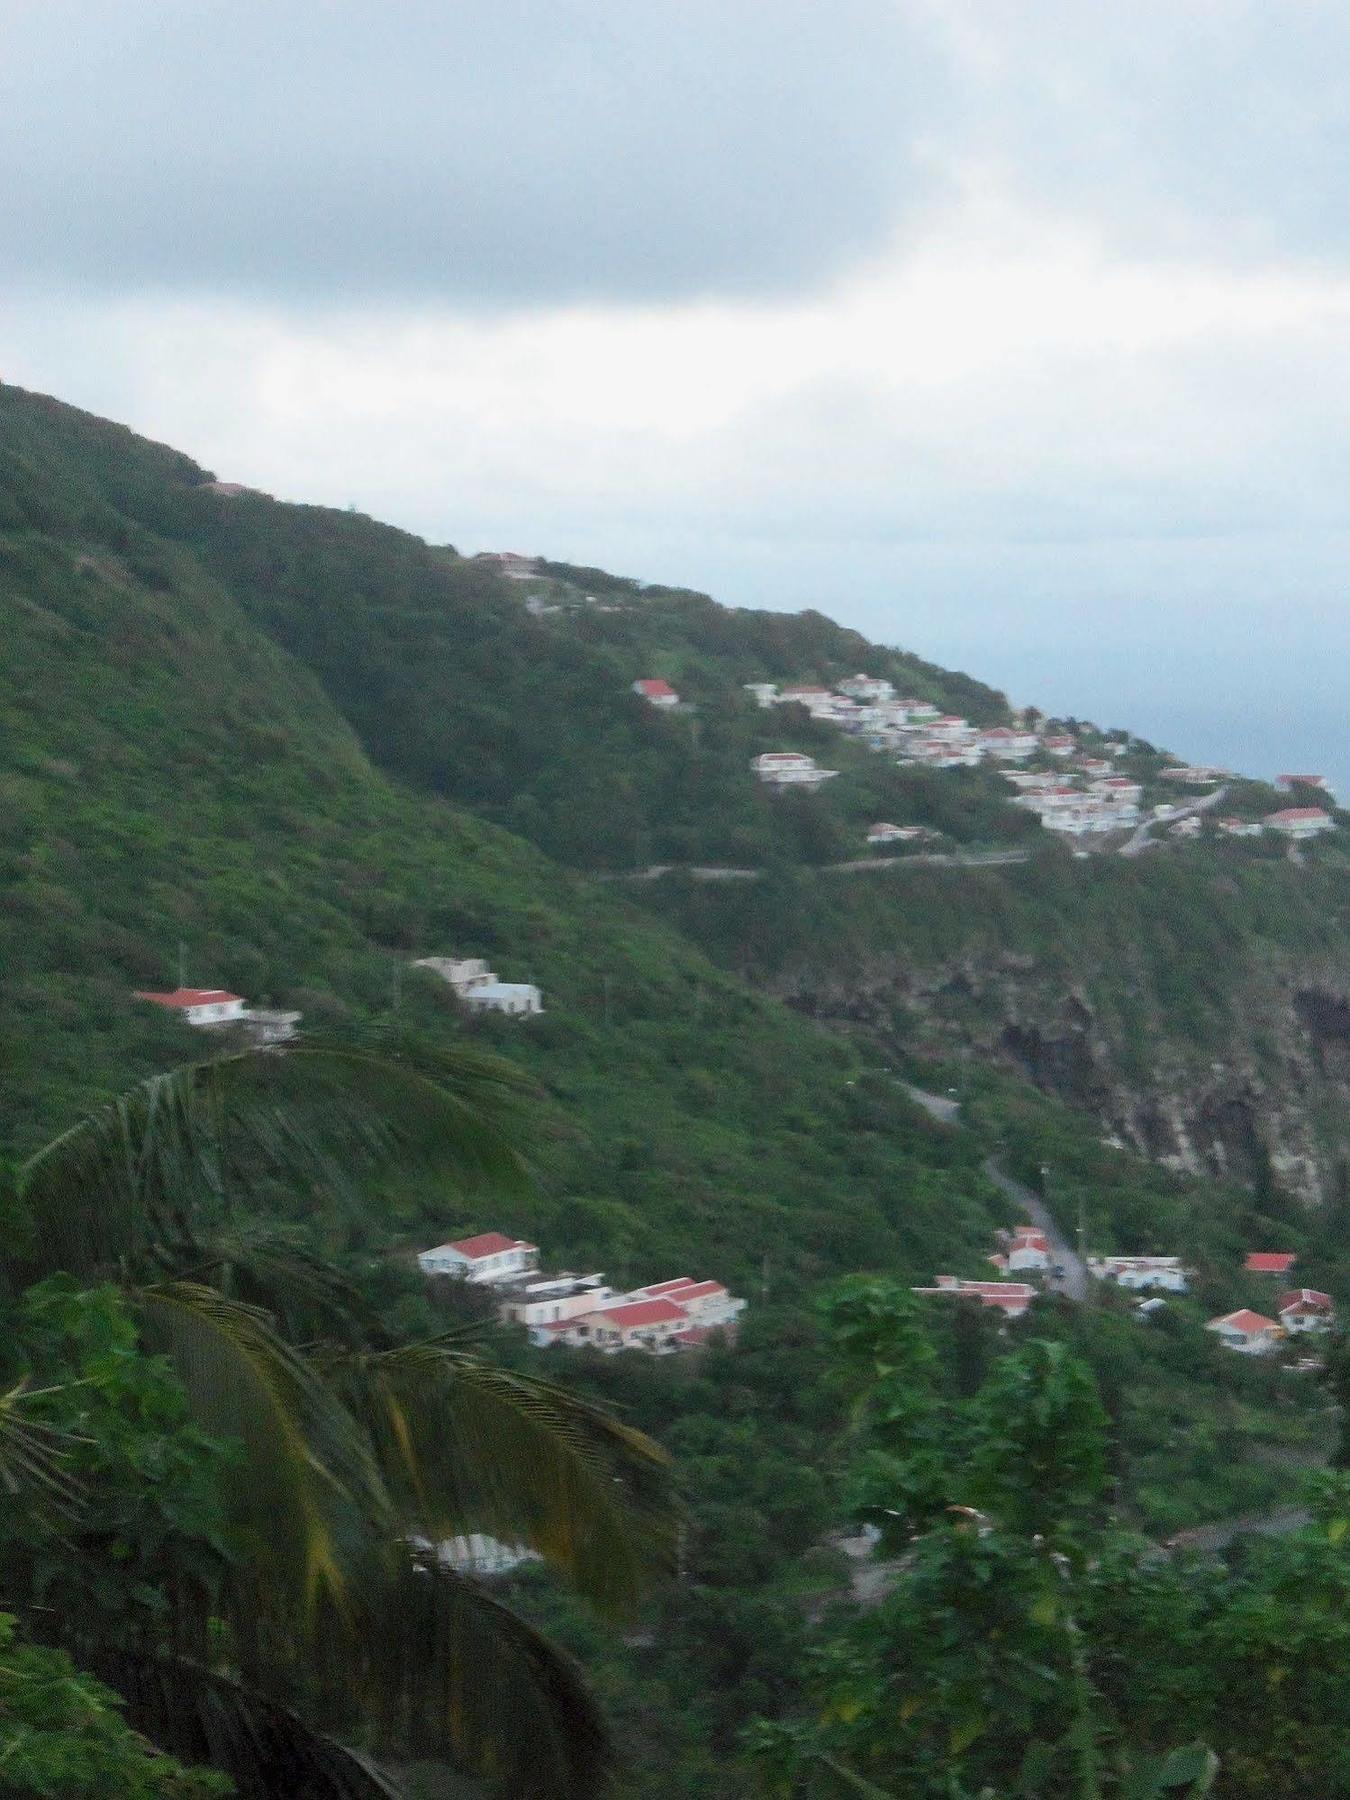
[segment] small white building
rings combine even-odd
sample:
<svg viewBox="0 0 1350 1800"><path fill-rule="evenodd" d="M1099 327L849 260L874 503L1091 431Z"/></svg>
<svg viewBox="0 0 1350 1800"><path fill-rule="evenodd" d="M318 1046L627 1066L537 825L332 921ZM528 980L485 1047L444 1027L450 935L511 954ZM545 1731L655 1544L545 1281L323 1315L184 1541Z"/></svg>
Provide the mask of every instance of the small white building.
<svg viewBox="0 0 1350 1800"><path fill-rule="evenodd" d="M838 687L840 692L856 700L875 702L890 701L894 695L894 687L889 681L860 673L839 682Z"/></svg>
<svg viewBox="0 0 1350 1800"><path fill-rule="evenodd" d="M744 683L744 690L750 694L761 709L767 709L775 705L778 695L777 684L768 682Z"/></svg>
<svg viewBox="0 0 1350 1800"><path fill-rule="evenodd" d="M1284 1331L1280 1324L1249 1309L1240 1309L1229 1314L1210 1320L1205 1327L1217 1334L1225 1346L1240 1353L1251 1355L1265 1354L1276 1348L1284 1336Z"/></svg>
<svg viewBox="0 0 1350 1800"><path fill-rule="evenodd" d="M815 786L838 775L838 771L819 768L812 757L800 753L786 752L765 752L753 759L751 766L758 778L766 784L782 786L794 785Z"/></svg>
<svg viewBox="0 0 1350 1800"><path fill-rule="evenodd" d="M1089 1258L1087 1267L1095 1278L1130 1290L1156 1290L1181 1294L1189 1293L1189 1272L1183 1267L1179 1257L1150 1255L1114 1255Z"/></svg>
<svg viewBox="0 0 1350 1800"><path fill-rule="evenodd" d="M984 754L1000 761L1009 762L1021 761L1035 754L1038 748L1038 741L1034 733L1007 727L995 727L981 731L977 743Z"/></svg>
<svg viewBox="0 0 1350 1800"><path fill-rule="evenodd" d="M413 966L428 969L441 978L461 997L471 989L485 984L496 979L484 958L463 958L427 957L417 959Z"/></svg>
<svg viewBox="0 0 1350 1800"><path fill-rule="evenodd" d="M494 978L466 989L461 996L465 1005L473 1012L496 1012L513 1016L532 1016L543 1012L541 991L536 985L524 983L504 983Z"/></svg>
<svg viewBox="0 0 1350 1800"><path fill-rule="evenodd" d="M538 1247L522 1240L512 1239L499 1232L487 1232L459 1240L450 1241L418 1254L418 1262L425 1274L452 1276L476 1285L496 1286L514 1283L538 1268Z"/></svg>
<svg viewBox="0 0 1350 1800"><path fill-rule="evenodd" d="M1030 1272L1043 1272L1052 1265L1052 1247L1046 1234L1035 1226L1024 1225L1015 1228L1008 1241L1005 1266L1009 1273Z"/></svg>
<svg viewBox="0 0 1350 1800"><path fill-rule="evenodd" d="M1265 817L1262 824L1267 828L1273 830L1293 841L1303 841L1324 832L1337 829L1336 822L1330 814L1317 807L1295 807L1281 810Z"/></svg>
<svg viewBox="0 0 1350 1800"><path fill-rule="evenodd" d="M1223 835L1236 838L1257 837L1263 835L1264 827L1260 821L1243 820L1235 817L1226 817L1215 820L1217 830Z"/></svg>
<svg viewBox="0 0 1350 1800"><path fill-rule="evenodd" d="M925 836L925 828L917 826L900 826L888 823L874 823L868 830L865 841L870 845L919 841Z"/></svg>
<svg viewBox="0 0 1350 1800"><path fill-rule="evenodd" d="M526 1278L499 1304L498 1315L505 1322L519 1324L533 1331L593 1311L614 1299L614 1294L600 1273L582 1276L562 1273L535 1279Z"/></svg>
<svg viewBox="0 0 1350 1800"><path fill-rule="evenodd" d="M651 705L660 709L667 709L679 704L679 695L668 683L661 679L639 679L632 683L632 691Z"/></svg>
<svg viewBox="0 0 1350 1800"><path fill-rule="evenodd" d="M245 1002L243 998L224 990L205 990L180 987L170 992L135 992L135 998L158 1006L179 1016L185 1023L197 1027L211 1027L242 1023L245 1019Z"/></svg>
<svg viewBox="0 0 1350 1800"><path fill-rule="evenodd" d="M971 1299L984 1307L1001 1311L1006 1317L1017 1318L1026 1313L1037 1291L1031 1284L1002 1281L979 1281L947 1275L937 1275L933 1287L916 1286L910 1290L917 1294L954 1299Z"/></svg>

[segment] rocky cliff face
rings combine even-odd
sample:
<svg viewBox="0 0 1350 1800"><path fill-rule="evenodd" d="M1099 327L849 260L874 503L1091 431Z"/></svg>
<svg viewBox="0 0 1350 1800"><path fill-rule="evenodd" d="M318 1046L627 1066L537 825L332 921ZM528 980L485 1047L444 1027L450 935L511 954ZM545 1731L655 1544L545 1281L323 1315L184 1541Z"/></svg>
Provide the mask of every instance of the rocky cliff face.
<svg viewBox="0 0 1350 1800"><path fill-rule="evenodd" d="M1345 1181L1344 1121L1350 1118L1350 981L1327 969L1315 977L1271 970L1218 1054L1200 1053L1164 1028L1149 1030L1145 1058L1129 1045L1122 1022L1094 997L1092 983L1053 979L1033 958L1007 954L992 961L971 959L927 969L880 960L847 976L814 977L800 970L774 986L782 998L825 1024L869 1033L892 1050L935 1059L966 1055L994 1062L1098 1121L1103 1134L1177 1172L1232 1178L1254 1187L1270 1183L1309 1206L1327 1203Z"/></svg>

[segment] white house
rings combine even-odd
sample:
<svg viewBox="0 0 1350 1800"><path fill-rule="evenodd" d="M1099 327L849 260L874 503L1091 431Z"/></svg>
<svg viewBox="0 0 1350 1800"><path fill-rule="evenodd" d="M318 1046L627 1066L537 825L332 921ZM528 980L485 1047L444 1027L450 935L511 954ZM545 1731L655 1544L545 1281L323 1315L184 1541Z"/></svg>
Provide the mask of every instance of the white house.
<svg viewBox="0 0 1350 1800"><path fill-rule="evenodd" d="M800 753L784 752L764 752L752 760L752 768L760 780L767 784L783 786L792 785L815 786L835 776L840 772L819 768L812 757Z"/></svg>
<svg viewBox="0 0 1350 1800"><path fill-rule="evenodd" d="M440 957L427 957L415 960L414 966L429 969L447 983L461 997L469 990L483 985L496 979L484 958L469 958L459 959Z"/></svg>
<svg viewBox="0 0 1350 1800"><path fill-rule="evenodd" d="M588 1312L551 1328L553 1341L576 1347L591 1347L610 1354L633 1349L653 1354L673 1353L678 1347L676 1336L689 1328L691 1321L682 1306L672 1300L657 1298L627 1301Z"/></svg>
<svg viewBox="0 0 1350 1800"><path fill-rule="evenodd" d="M479 1012L492 1011L515 1016L539 1015L543 1011L541 990L533 984L519 983L504 983L495 978L464 990L461 996L464 1003L471 1011Z"/></svg>
<svg viewBox="0 0 1350 1800"><path fill-rule="evenodd" d="M1002 1281L981 1281L938 1274L932 1287L916 1286L911 1291L918 1294L960 1299L975 1299L981 1306L1001 1310L1007 1317L1017 1318L1025 1313L1036 1296L1036 1289L1031 1284Z"/></svg>
<svg viewBox="0 0 1350 1800"><path fill-rule="evenodd" d="M1224 817L1215 821L1218 831L1225 836L1236 837L1259 837L1264 832L1264 825L1259 821L1242 820L1234 817Z"/></svg>
<svg viewBox="0 0 1350 1800"><path fill-rule="evenodd" d="M1336 829L1336 823L1330 814L1316 807L1308 807L1283 809L1265 817L1262 823L1265 827L1276 831L1293 841L1302 841L1324 832Z"/></svg>
<svg viewBox="0 0 1350 1800"><path fill-rule="evenodd" d="M496 1286L513 1283L538 1267L538 1247L525 1241L512 1239L499 1232L487 1232L459 1240L453 1240L418 1254L418 1261L424 1273L431 1275L450 1275L476 1285Z"/></svg>
<svg viewBox="0 0 1350 1800"><path fill-rule="evenodd" d="M711 1329L732 1325L747 1305L745 1299L730 1295L724 1285L714 1280L695 1280L689 1277L680 1277L636 1290L628 1298L635 1301L642 1299L657 1299L670 1300L681 1307L692 1325Z"/></svg>
<svg viewBox="0 0 1350 1800"><path fill-rule="evenodd" d="M1316 1290L1303 1288L1282 1294L1277 1305L1278 1320L1287 1333L1294 1334L1330 1332L1335 1327L1335 1306L1330 1295Z"/></svg>
<svg viewBox="0 0 1350 1800"><path fill-rule="evenodd" d="M498 553L484 552L476 555L472 560L490 567L496 573L510 580L530 580L537 576L537 559L513 552Z"/></svg>
<svg viewBox="0 0 1350 1800"><path fill-rule="evenodd" d="M899 826L894 824L878 822L872 825L866 835L866 842L870 845L918 841L925 836L925 828L917 826Z"/></svg>
<svg viewBox="0 0 1350 1800"><path fill-rule="evenodd" d="M526 1277L499 1306L498 1315L503 1321L522 1325L533 1331L593 1311L614 1299L614 1294L600 1273L582 1276L563 1274L532 1279Z"/></svg>
<svg viewBox="0 0 1350 1800"><path fill-rule="evenodd" d="M768 682L744 683L744 690L752 695L761 709L767 709L774 705L778 696L777 684Z"/></svg>
<svg viewBox="0 0 1350 1800"><path fill-rule="evenodd" d="M679 704L679 694L667 683L661 679L640 679L632 682L632 691L651 705L658 708L669 708Z"/></svg>
<svg viewBox="0 0 1350 1800"><path fill-rule="evenodd" d="M245 1022L245 1002L243 998L224 990L205 990L180 987L170 992L136 992L134 997L175 1013L189 1025L201 1027L226 1025Z"/></svg>
<svg viewBox="0 0 1350 1800"><path fill-rule="evenodd" d="M1045 737L1041 740L1043 749L1048 753L1057 757L1067 757L1073 754L1077 747L1075 739L1071 735L1063 734L1054 734Z"/></svg>
<svg viewBox="0 0 1350 1800"><path fill-rule="evenodd" d="M890 681L861 674L839 681L838 687L840 692L857 700L876 702L888 701L894 697L894 688Z"/></svg>
<svg viewBox="0 0 1350 1800"><path fill-rule="evenodd" d="M1052 1263L1052 1249L1047 1235L1034 1226L1025 1225L1015 1228L1008 1243L1005 1266L1010 1273L1047 1270Z"/></svg>
<svg viewBox="0 0 1350 1800"><path fill-rule="evenodd" d="M1177 1256L1135 1255L1091 1257L1088 1262L1089 1271L1097 1279L1111 1282L1121 1287L1136 1290L1155 1290L1183 1294L1189 1292L1189 1274Z"/></svg>
<svg viewBox="0 0 1350 1800"><path fill-rule="evenodd" d="M1001 761L1020 761L1035 754L1038 747L1038 741L1034 733L1005 727L995 727L981 731L977 741L983 753Z"/></svg>
<svg viewBox="0 0 1350 1800"><path fill-rule="evenodd" d="M1240 1309L1229 1314L1210 1320L1205 1328L1218 1334L1225 1346L1240 1353L1252 1355L1265 1354L1275 1348L1284 1335L1282 1327L1275 1321L1248 1309Z"/></svg>
<svg viewBox="0 0 1350 1800"><path fill-rule="evenodd" d="M1200 786L1211 785L1224 779L1224 771L1209 766L1178 765L1161 770L1162 778L1182 784Z"/></svg>

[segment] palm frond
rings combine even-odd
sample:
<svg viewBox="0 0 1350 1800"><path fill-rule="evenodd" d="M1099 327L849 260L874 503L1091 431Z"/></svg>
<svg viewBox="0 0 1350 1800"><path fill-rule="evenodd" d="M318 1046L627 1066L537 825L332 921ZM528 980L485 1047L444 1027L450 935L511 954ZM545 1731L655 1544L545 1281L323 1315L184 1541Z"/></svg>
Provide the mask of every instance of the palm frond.
<svg viewBox="0 0 1350 1800"><path fill-rule="evenodd" d="M75 1440L69 1432L27 1414L26 1408L42 1393L31 1390L25 1377L0 1396L0 1489L12 1500L20 1500L55 1512L58 1519L76 1510L81 1484L68 1470L69 1452Z"/></svg>
<svg viewBox="0 0 1350 1800"><path fill-rule="evenodd" d="M525 1163L515 1145L526 1080L508 1063L470 1051L384 1039L379 1045L309 1043L224 1056L153 1077L84 1119L31 1157L18 1171L16 1193L32 1225L28 1280L57 1267L83 1278L98 1278L121 1268L179 1267L212 1232L237 1216L247 1197L282 1185L322 1202L354 1201L362 1182L398 1170L424 1170L466 1189L482 1186L518 1191L525 1185Z"/></svg>
<svg viewBox="0 0 1350 1800"><path fill-rule="evenodd" d="M556 1385L487 1363L453 1335L427 1343L335 1359L326 1372L368 1431L386 1482L420 1535L434 1541L476 1531L534 1550L560 1570L584 1597L612 1615L631 1609L647 1581L673 1566L677 1530L666 1456L648 1437Z"/></svg>
<svg viewBox="0 0 1350 1800"><path fill-rule="evenodd" d="M166 1355L184 1386L196 1423L211 1436L236 1447L230 1497L233 1523L246 1541L260 1603L271 1613L303 1619L321 1599L341 1609L347 1605L352 1569L369 1550L370 1542L388 1533L393 1515L385 1487L358 1424L300 1357L275 1334L265 1314L194 1282L173 1282L137 1291L131 1298L147 1348Z"/></svg>
<svg viewBox="0 0 1350 1800"><path fill-rule="evenodd" d="M364 1757L310 1726L297 1713L239 1682L183 1657L81 1649L78 1657L124 1698L130 1723L156 1745L188 1764L207 1764L230 1775L240 1800L400 1800L399 1790Z"/></svg>
<svg viewBox="0 0 1350 1800"><path fill-rule="evenodd" d="M180 1271L180 1279L198 1279L247 1304L261 1308L274 1319L288 1342L304 1342L327 1338L366 1342L380 1334L380 1319L353 1281L303 1242L297 1231L246 1222L231 1230L218 1233L198 1247L198 1259L192 1271Z"/></svg>
<svg viewBox="0 0 1350 1800"><path fill-rule="evenodd" d="M611 1749L604 1723L576 1664L481 1587L429 1558L402 1561L372 1611L361 1619L359 1641L345 1641L340 1630L324 1634L319 1644L320 1667L336 1695L345 1692L371 1730L376 1748L416 1756L451 1757L509 1800L584 1800L602 1787L611 1765Z"/></svg>

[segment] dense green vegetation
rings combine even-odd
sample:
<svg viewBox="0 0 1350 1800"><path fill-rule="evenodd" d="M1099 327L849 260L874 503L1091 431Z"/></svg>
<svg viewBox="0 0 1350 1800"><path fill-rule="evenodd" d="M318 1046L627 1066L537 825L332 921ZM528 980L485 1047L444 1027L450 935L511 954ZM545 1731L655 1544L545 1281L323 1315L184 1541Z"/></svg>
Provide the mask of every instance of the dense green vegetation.
<svg viewBox="0 0 1350 1800"><path fill-rule="evenodd" d="M1151 1532L1289 1497L1295 1459L1318 1434L1312 1390L1222 1356L1197 1322L1202 1301L1228 1291L1243 1232L1287 1224L1312 1255L1321 1242L1268 1194L1184 1182L1102 1149L1077 1118L1015 1082L968 1077L968 1129L942 1129L904 1096L898 1073L946 1084L948 1071L905 1061L906 1035L826 1033L759 990L878 954L923 958L1018 949L1067 972L1086 956L1109 972L1142 1057L1160 1026L1208 1041L1281 945L1334 954L1345 919L1331 874L1311 867L1304 890L1254 861L1075 866L1055 850L1018 870L837 877L801 867L856 854L859 824L878 816L929 823L963 844L1027 833L990 776L899 771L805 719L753 709L740 683L872 671L978 719L1005 716L1000 695L864 641L821 618L730 613L701 598L550 564L556 579L603 602L536 620L483 568L356 515L211 495L189 460L47 400L0 388L0 1144L21 1155L136 1078L182 1063L202 1040L132 995L178 978L304 1009L306 1030L361 1036L389 1022L436 1050L497 1050L528 1079L530 1186L487 1197L421 1169L372 1179L337 1213L292 1190L267 1200L291 1247L337 1272L400 1342L458 1317L414 1276L411 1251L462 1230L499 1226L531 1235L551 1262L605 1270L621 1284L687 1272L719 1277L753 1301L738 1346L665 1362L568 1357L561 1373L673 1450L689 1517L681 1572L632 1631L594 1621L537 1568L511 1578L513 1600L582 1658L617 1726L622 1792L734 1797L749 1791L740 1735L752 1717L792 1717L805 1696L804 1636L847 1584L848 1565L828 1540L844 1523L849 1399L821 1343L811 1301L822 1283L860 1268L923 1281L940 1269L977 1275L1009 1206L981 1172L991 1149L1024 1174L1049 1162L1067 1224L1083 1194L1122 1248L1164 1229L1205 1266L1201 1297L1156 1331L1113 1306L1087 1317L1047 1304L1035 1326L1094 1367L1107 1405L1120 1506ZM504 978L538 981L547 1011L531 1022L466 1019L443 984L409 964L423 954L486 955ZM668 859L756 863L769 872L753 887L595 886L576 871ZM824 796L781 804L750 780L749 756L785 745L827 752L846 773ZM954 1379L970 1390L1008 1345L965 1311L933 1321ZM632 678L664 674L699 710L661 718L627 692ZM541 1355L505 1341L507 1365L539 1373Z"/></svg>

